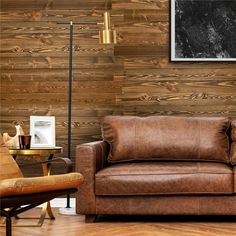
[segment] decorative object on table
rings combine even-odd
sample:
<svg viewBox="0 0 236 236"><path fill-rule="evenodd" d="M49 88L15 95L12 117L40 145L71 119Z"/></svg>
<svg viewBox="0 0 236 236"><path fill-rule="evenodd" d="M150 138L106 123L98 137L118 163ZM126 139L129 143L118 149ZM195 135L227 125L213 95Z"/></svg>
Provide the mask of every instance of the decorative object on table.
<svg viewBox="0 0 236 236"><path fill-rule="evenodd" d="M19 143L18 136L20 135L24 135L24 132L21 126L19 125L17 125L15 126L16 130L16 135L12 137L8 135L10 134L6 133L3 133L3 141L5 146L10 147L19 147Z"/></svg>
<svg viewBox="0 0 236 236"><path fill-rule="evenodd" d="M31 147L55 147L55 117L53 116L30 116L30 127L31 143Z"/></svg>
<svg viewBox="0 0 236 236"><path fill-rule="evenodd" d="M215 1L209 0L171 0L171 29L170 27L171 35L171 61L236 61L236 43L235 45L236 37L236 4L235 0L219 0Z"/></svg>
<svg viewBox="0 0 236 236"><path fill-rule="evenodd" d="M31 143L31 135L20 135L18 136L19 140L19 148L22 149L30 149Z"/></svg>
<svg viewBox="0 0 236 236"><path fill-rule="evenodd" d="M58 22L58 24L69 24L70 26L70 31L69 52L69 76L68 85L69 89L68 90L68 158L71 158L71 123L72 101L72 73L73 47L73 23L71 20L70 23L66 22ZM99 43L104 44L115 44L117 43L116 36L116 32L112 27L110 20L110 14L107 10L103 15L105 21L101 24L104 25L104 29L100 30L99 33ZM70 215L76 215L75 209L70 207L70 197L68 194L67 199L67 204L66 208L60 208L59 211L61 214ZM95 22L76 22L75 24L97 25L99 23ZM107 8L107 0L105 4Z"/></svg>

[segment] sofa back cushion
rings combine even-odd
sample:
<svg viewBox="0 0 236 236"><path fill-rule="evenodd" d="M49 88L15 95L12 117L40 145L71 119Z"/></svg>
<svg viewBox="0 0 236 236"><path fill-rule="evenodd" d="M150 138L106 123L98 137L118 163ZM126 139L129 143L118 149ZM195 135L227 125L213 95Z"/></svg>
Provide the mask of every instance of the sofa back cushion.
<svg viewBox="0 0 236 236"><path fill-rule="evenodd" d="M107 160L111 163L138 160L180 160L213 161L229 163L229 141L226 132L230 125L230 121L228 118L220 117L209 118L203 117L182 117L160 116L153 116L144 118L132 116L107 116L103 118L102 127L102 131L103 139L110 144L110 152Z"/></svg>
<svg viewBox="0 0 236 236"><path fill-rule="evenodd" d="M231 147L230 156L231 162L232 164L236 164L236 119L233 119L231 123L231 141L232 139Z"/></svg>

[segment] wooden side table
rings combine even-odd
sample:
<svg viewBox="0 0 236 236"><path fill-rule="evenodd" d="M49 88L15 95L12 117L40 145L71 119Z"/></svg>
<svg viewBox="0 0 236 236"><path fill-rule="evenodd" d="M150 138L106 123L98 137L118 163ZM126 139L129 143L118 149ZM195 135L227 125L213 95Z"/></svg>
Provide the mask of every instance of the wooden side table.
<svg viewBox="0 0 236 236"><path fill-rule="evenodd" d="M9 148L9 152L15 160L18 156L19 158L22 156L27 156L38 157L42 163L42 165L43 175L46 176L50 175L51 167L50 160L52 160L55 154L60 154L64 151L62 147L55 147L51 148L37 148L25 149L13 148ZM37 225L32 225L35 226L42 226L43 222L46 217L46 213L48 213L49 217L49 219L55 219L54 215L53 215L51 207L50 202L47 202L43 204L43 205L40 217L38 222ZM27 226L25 225L14 225L17 226Z"/></svg>

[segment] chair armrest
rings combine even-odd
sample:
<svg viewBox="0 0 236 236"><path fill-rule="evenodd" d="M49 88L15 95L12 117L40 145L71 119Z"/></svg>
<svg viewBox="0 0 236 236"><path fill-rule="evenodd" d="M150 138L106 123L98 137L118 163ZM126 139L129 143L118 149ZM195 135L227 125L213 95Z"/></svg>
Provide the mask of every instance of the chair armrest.
<svg viewBox="0 0 236 236"><path fill-rule="evenodd" d="M109 144L104 141L99 141L95 142L87 143L76 146L76 170L84 176L84 183L81 187L76 197L76 207L77 213L84 214L96 214L95 199L96 198L95 193L95 176L96 172L108 165L107 160L108 155L109 151Z"/></svg>

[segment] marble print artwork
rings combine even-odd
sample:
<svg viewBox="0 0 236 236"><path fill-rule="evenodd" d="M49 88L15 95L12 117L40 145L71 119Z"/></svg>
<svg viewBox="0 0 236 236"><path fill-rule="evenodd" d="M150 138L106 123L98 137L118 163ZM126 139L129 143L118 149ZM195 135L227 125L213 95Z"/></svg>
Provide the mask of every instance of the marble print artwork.
<svg viewBox="0 0 236 236"><path fill-rule="evenodd" d="M171 23L175 25L171 27L172 32L174 29L174 40L173 38L173 31L172 33L172 59L200 59L214 59L212 60L236 59L236 0L172 0ZM175 18L173 22L173 17Z"/></svg>

